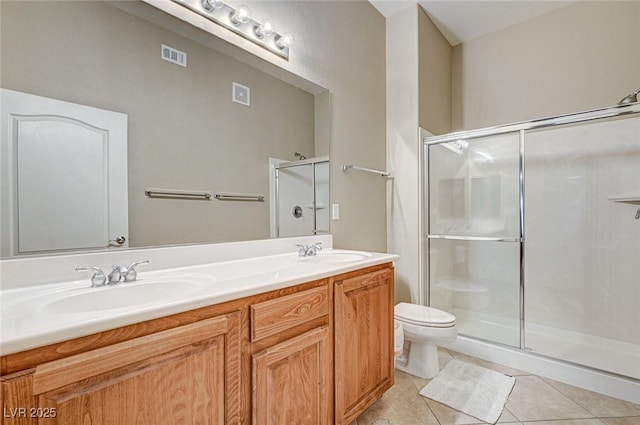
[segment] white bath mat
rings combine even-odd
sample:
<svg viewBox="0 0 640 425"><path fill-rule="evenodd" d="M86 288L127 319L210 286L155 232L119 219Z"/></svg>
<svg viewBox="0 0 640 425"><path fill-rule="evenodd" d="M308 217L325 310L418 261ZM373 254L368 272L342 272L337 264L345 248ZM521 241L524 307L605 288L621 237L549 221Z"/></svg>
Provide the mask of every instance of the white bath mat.
<svg viewBox="0 0 640 425"><path fill-rule="evenodd" d="M456 360L452 360L445 366L435 378L420 391L421 395L446 405L488 423L494 424L499 418L510 393L515 383L515 378L481 367Z"/></svg>

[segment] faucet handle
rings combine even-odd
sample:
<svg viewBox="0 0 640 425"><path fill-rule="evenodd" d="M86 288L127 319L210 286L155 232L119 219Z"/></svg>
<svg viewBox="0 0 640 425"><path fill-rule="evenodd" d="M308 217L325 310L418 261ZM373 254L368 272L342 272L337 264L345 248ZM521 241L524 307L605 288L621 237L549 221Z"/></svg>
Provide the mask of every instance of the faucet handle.
<svg viewBox="0 0 640 425"><path fill-rule="evenodd" d="M296 244L296 247L298 247L298 256L302 257L306 256L308 251L309 247L308 245L298 244Z"/></svg>
<svg viewBox="0 0 640 425"><path fill-rule="evenodd" d="M78 266L74 269L78 272L87 271L94 271L93 277L92 275L91 280L92 287L96 287L105 285L106 281L106 277L104 273L100 267L94 266L87 267L83 266Z"/></svg>
<svg viewBox="0 0 640 425"><path fill-rule="evenodd" d="M316 255L318 251L322 250L322 243L320 242L316 243L315 243L310 246L309 247L307 251L307 255L312 256Z"/></svg>
<svg viewBox="0 0 640 425"><path fill-rule="evenodd" d="M107 284L112 285L118 284L120 281L128 275L128 270L125 266L113 265L111 273L109 273L108 278Z"/></svg>
<svg viewBox="0 0 640 425"><path fill-rule="evenodd" d="M130 265L129 265L127 274L124 277L126 282L135 281L137 277L137 272L135 269L136 266L143 264L149 264L149 260L144 260L136 262L135 262Z"/></svg>

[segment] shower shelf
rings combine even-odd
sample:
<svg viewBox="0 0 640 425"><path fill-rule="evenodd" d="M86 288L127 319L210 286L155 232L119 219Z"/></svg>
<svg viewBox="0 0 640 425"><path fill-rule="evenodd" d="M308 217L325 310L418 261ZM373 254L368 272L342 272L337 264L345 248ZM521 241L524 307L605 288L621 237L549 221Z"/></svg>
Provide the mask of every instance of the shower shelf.
<svg viewBox="0 0 640 425"><path fill-rule="evenodd" d="M608 199L614 202L628 203L633 204L640 205L640 194L628 194L626 195L622 195L610 197Z"/></svg>

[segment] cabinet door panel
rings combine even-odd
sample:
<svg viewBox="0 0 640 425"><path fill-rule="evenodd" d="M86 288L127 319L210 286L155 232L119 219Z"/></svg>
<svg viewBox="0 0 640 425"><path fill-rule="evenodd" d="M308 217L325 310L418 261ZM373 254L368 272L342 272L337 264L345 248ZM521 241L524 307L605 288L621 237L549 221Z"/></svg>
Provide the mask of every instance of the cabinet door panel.
<svg viewBox="0 0 640 425"><path fill-rule="evenodd" d="M198 352L191 352L179 355L158 365L151 365L141 370L108 377L100 376L100 382L93 386L95 380L87 380L86 385L40 395L40 406L55 406L57 411L57 424L80 424L104 425L115 424L170 424L185 423L224 424L224 398L224 354L222 341L216 341ZM216 340L225 338L219 335Z"/></svg>
<svg viewBox="0 0 640 425"><path fill-rule="evenodd" d="M327 425L331 424L329 408L331 351L328 327L323 326L259 352L253 356L253 384L254 404L253 425L280 425L285 424L308 425Z"/></svg>
<svg viewBox="0 0 640 425"><path fill-rule="evenodd" d="M393 349L393 271L384 270L337 282L335 290L335 333L336 419L337 423L349 423L393 385L394 374Z"/></svg>
<svg viewBox="0 0 640 425"><path fill-rule="evenodd" d="M239 345L239 313L205 320L88 352L39 366L33 376L33 391L38 400L38 406L56 409L56 419L42 419L36 423L70 425L117 425L204 424L237 424L239 416L239 373L238 369Z"/></svg>

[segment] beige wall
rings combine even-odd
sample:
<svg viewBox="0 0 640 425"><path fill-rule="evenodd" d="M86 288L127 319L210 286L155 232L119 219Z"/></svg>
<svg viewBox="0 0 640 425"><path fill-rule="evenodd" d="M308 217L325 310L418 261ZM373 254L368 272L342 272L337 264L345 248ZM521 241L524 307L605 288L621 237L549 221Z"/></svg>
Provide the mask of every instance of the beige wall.
<svg viewBox="0 0 640 425"><path fill-rule="evenodd" d="M224 47L230 44L242 47L248 52L231 54L237 59L261 67L265 62L272 65L267 72L286 77L289 71L318 85L328 88L331 93L331 130L330 134L331 174L331 202L341 204L341 219L330 223L336 247L386 251L386 227L385 184L374 175L340 172L340 164L348 163L377 168L385 168L385 20L366 0L338 2L331 1L297 2L275 1L261 1L247 2L255 16L270 18L277 27L293 33L296 39L287 62L231 33L211 28L223 40L218 43ZM274 133L291 130L290 125L279 125L272 121ZM82 21L72 23L81 30L87 30L90 26ZM218 217L212 217L211 226L225 225ZM103 64L108 72L118 72L118 66ZM170 2L158 2L166 5Z"/></svg>
<svg viewBox="0 0 640 425"><path fill-rule="evenodd" d="M401 257L396 263L395 302L417 302L419 298L419 226L418 205L419 189L418 168L419 164L418 103L419 84L418 73L418 24L417 13L418 5L413 5L387 18L387 167L393 174L393 178L387 182L388 198L388 251L397 254Z"/></svg>
<svg viewBox="0 0 640 425"><path fill-rule="evenodd" d="M395 178L388 183L388 251L401 255L396 264L396 288L395 301L424 302L427 294L421 289L422 273L420 258L424 255L421 220L422 197L421 174L421 146L419 126L433 133L447 133L451 127L451 46L420 7L415 4L387 18L387 144L388 166Z"/></svg>
<svg viewBox="0 0 640 425"><path fill-rule="evenodd" d="M627 94L640 86L640 27L640 1L579 1L570 5L455 47L453 65L453 126L455 130L470 129L575 112L613 105Z"/></svg>
<svg viewBox="0 0 640 425"><path fill-rule="evenodd" d="M451 131L451 126L452 56L453 48L422 8L418 8L418 45L419 67L419 126L435 134L445 134Z"/></svg>

